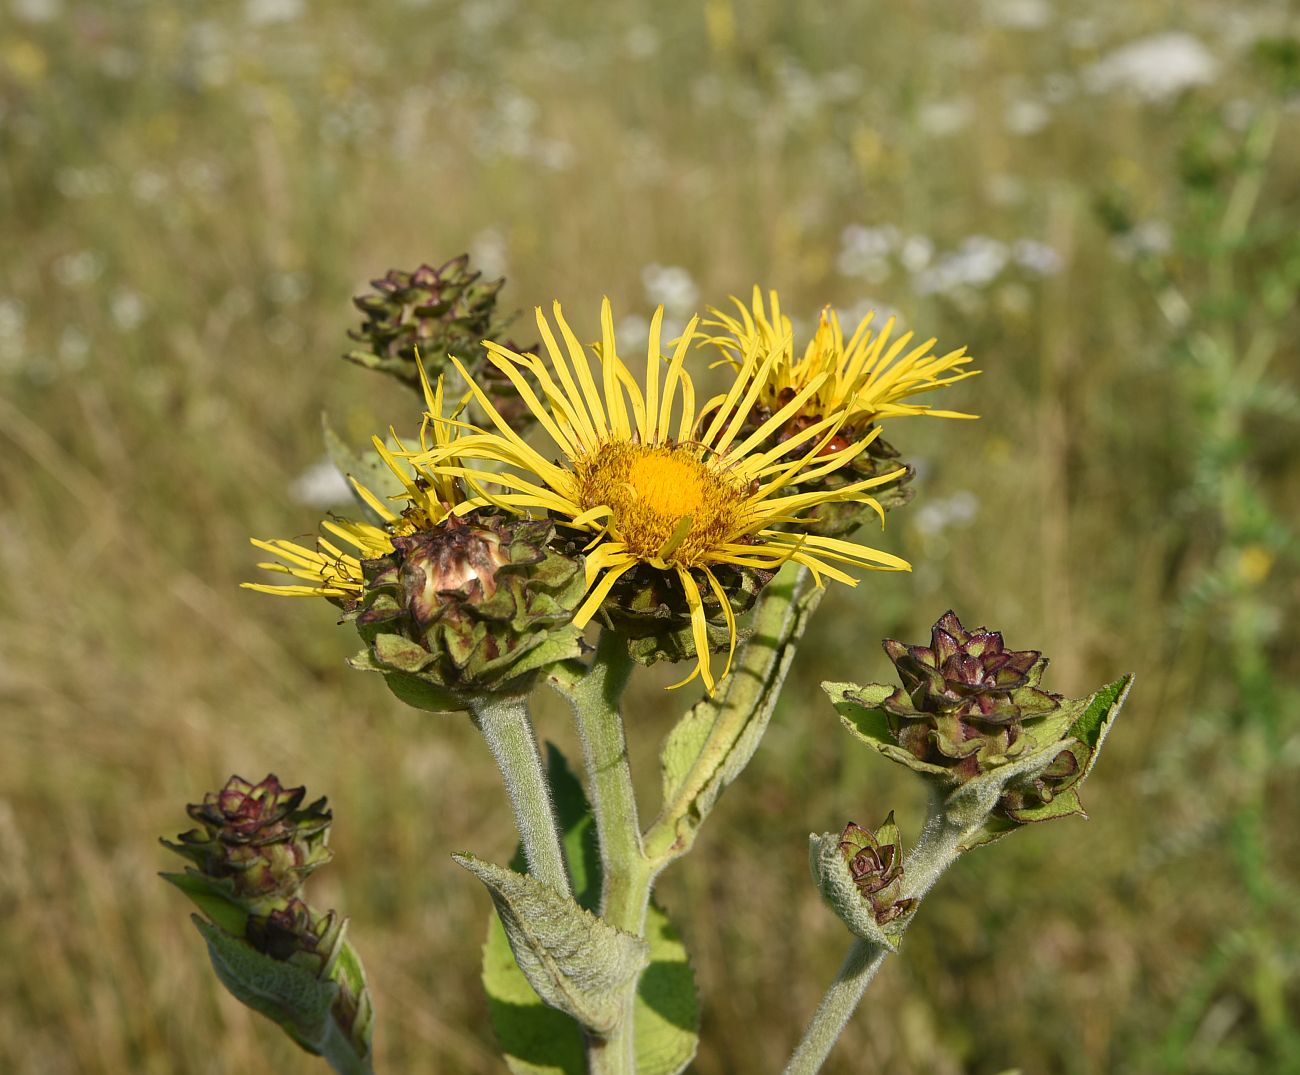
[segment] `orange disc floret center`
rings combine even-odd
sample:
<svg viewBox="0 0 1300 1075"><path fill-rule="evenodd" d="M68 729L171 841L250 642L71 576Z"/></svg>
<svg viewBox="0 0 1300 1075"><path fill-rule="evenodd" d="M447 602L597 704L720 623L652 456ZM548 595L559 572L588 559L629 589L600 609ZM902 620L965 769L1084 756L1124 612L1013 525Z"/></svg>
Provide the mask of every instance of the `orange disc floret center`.
<svg viewBox="0 0 1300 1075"><path fill-rule="evenodd" d="M613 536L624 543L630 554L643 561L660 561L688 567L711 563L721 544L738 540L745 487L718 465L705 462L705 450L693 445L642 445L625 442L610 442L575 462L579 502L584 512L603 506L610 509L609 527Z"/></svg>

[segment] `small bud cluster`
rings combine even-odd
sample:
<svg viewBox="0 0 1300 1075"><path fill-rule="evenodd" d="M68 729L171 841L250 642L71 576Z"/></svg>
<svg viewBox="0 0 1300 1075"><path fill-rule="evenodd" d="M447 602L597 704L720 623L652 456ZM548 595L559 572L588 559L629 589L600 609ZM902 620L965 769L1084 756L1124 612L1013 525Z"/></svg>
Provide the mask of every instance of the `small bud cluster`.
<svg viewBox="0 0 1300 1075"><path fill-rule="evenodd" d="M950 769L953 782L960 783L1001 765L1038 745L1033 735L1034 722L1060 709L1061 697L1037 686L1049 662L1036 651L1008 651L1000 633L982 628L967 632L951 610L934 623L930 646L911 646L889 639L883 643L903 685L881 703L898 744L921 761Z"/></svg>
<svg viewBox="0 0 1300 1075"><path fill-rule="evenodd" d="M841 834L840 846L854 883L864 899L870 906L877 922L882 926L911 912L917 903L915 899L901 897L903 875L901 838L891 810L885 821L875 832L850 822Z"/></svg>
<svg viewBox="0 0 1300 1075"><path fill-rule="evenodd" d="M360 961L344 939L347 921L332 910L318 913L302 898L305 878L333 858L327 844L332 815L323 797L303 808L306 788L285 788L273 773L255 784L233 775L219 791L207 793L201 803L187 805L187 814L202 826L162 843L194 864L184 875L163 873L163 877L186 893L213 921L199 924L211 946L228 947L235 961L226 963L223 981L237 997L277 1021L305 1047L316 1051L312 1042L301 1039L298 1007L304 997L291 987L283 996L276 993L279 978L248 979L249 966L237 953L248 948L279 963L288 964L313 979L338 986L329 1013L360 1057L369 1055L373 1013Z"/></svg>
<svg viewBox="0 0 1300 1075"><path fill-rule="evenodd" d="M234 775L220 791L208 793L202 803L187 806L188 815L202 827L179 835L177 843L164 841L166 846L188 858L204 877L221 883L234 900L253 913L269 913L283 908L300 896L306 877L333 858L327 845L331 816L324 797L302 808L306 788L284 788L273 773L255 785Z"/></svg>
<svg viewBox="0 0 1300 1075"><path fill-rule="evenodd" d="M465 363L473 376L484 378L489 396L511 423L530 419L530 413L503 375L485 361L484 340L496 340L516 351L522 348L502 336L511 318L498 318L497 305L505 280L483 281L481 272L470 270L468 254L463 254L436 268L424 263L412 272L394 269L370 284L375 290L355 297L353 302L366 318L358 329L349 330L349 336L363 345L343 356L354 363L392 375L417 392L421 390L420 361L431 379L451 368L446 356L453 356Z"/></svg>

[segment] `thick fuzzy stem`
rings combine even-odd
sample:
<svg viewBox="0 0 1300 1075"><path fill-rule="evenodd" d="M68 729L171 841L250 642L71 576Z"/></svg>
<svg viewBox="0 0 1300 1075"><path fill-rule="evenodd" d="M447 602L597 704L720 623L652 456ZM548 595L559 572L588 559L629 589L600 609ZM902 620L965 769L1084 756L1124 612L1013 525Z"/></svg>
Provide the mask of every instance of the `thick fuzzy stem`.
<svg viewBox="0 0 1300 1075"><path fill-rule="evenodd" d="M560 834L543 762L537 747L526 696L484 696L473 703L472 714L499 767L517 824L530 874L566 895L572 895L572 888L564 856Z"/></svg>
<svg viewBox="0 0 1300 1075"><path fill-rule="evenodd" d="M627 754L619 700L630 674L631 664L625 641L613 632L603 633L594 660L583 676L566 683L565 694L571 705L583 746L585 765L596 820L602 864L601 916L610 924L636 936L643 936L653 877L642 848L637 808ZM623 1019L609 1035L589 1042L588 1058L591 1071L600 1075L633 1075L636 1069L633 1018L636 990L635 981L628 988Z"/></svg>

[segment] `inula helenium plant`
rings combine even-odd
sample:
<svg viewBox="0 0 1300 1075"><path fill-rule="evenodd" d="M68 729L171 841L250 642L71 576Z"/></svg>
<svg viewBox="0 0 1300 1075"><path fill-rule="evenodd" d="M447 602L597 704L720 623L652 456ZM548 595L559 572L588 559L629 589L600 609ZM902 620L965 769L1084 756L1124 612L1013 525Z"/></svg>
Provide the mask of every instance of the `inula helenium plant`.
<svg viewBox="0 0 1300 1075"><path fill-rule="evenodd" d="M799 339L775 291L709 310L666 340L662 308L652 318L644 354L620 352L610 301L572 323L558 305L536 311L537 346L509 342L496 305L503 281L483 282L462 256L440 267L390 272L355 302L365 316L347 358L415 388L426 407L421 427L404 440L394 431L355 454L331 436L330 449L358 497L355 518L325 518L315 543L254 539L284 582L246 584L261 592L331 601L362 643L352 666L379 674L402 702L434 712L467 712L496 758L518 829L522 852L508 867L460 853L453 860L484 884L495 908L482 976L507 1066L516 1073L668 1074L685 1069L697 1051L700 1005L684 947L651 893L662 870L687 853L717 800L757 751L804 631L828 582L856 588L872 571L907 572L908 562L863 541L857 531L911 500L913 471L881 432L904 416L974 417L930 405L932 395L974 375L971 357L868 317L847 333L834 309L822 310L810 339ZM929 816L909 839L890 813L872 829L852 822L809 839L812 880L852 936L847 959L785 1067L790 1073L818 1071L884 958L897 950L929 887L964 853L1026 825L1083 813L1078 792L1129 689L1129 676L1075 700L1046 686L1047 659L984 627L968 629L951 610L935 622L928 644L883 643L900 684L824 684L849 738L914 772L930 789ZM305 901L307 876L328 861L329 810L269 776L256 785L236 777L188 811L199 827L165 844L192 864L167 878L191 898L216 971L228 989L341 1072L372 1072L372 1003L343 919ZM694 691L661 746L662 808L642 823L625 745L621 699L635 664L680 663L667 705ZM547 685L569 702L583 748L584 783L553 746L543 760L533 732L529 695ZM583 853L593 824L600 854Z"/></svg>

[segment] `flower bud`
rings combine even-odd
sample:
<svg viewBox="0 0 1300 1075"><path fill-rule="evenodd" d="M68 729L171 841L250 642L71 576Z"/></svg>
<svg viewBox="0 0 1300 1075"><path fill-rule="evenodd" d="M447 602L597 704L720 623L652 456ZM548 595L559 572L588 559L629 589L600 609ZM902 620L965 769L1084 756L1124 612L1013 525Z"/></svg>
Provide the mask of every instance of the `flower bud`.
<svg viewBox="0 0 1300 1075"><path fill-rule="evenodd" d="M332 816L323 797L302 809L305 788L284 788L273 773L256 785L234 775L220 791L206 794L202 803L187 806L188 815L203 827L178 835L178 843L164 841L164 845L190 859L204 877L220 883L236 902L257 914L281 908L300 895L305 878L333 857L326 843Z"/></svg>
<svg viewBox="0 0 1300 1075"><path fill-rule="evenodd" d="M479 509L460 516L452 514L435 526L391 538L392 555L364 561L365 594L349 613L370 649L356 664L376 670L413 675L432 687L455 694L524 689L535 666L526 660L545 642L567 637L577 649L577 631L563 632L586 591L580 559L552 551L553 523Z"/></svg>
<svg viewBox="0 0 1300 1075"><path fill-rule="evenodd" d="M910 912L918 901L910 898L901 898L903 873L901 838L892 811L875 833L850 821L840 836L840 849L848 865L854 883L865 901L870 904L878 924L883 925Z"/></svg>
<svg viewBox="0 0 1300 1075"><path fill-rule="evenodd" d="M366 318L358 329L349 330L349 336L363 345L343 356L351 362L392 375L417 392L422 391L419 362L433 379L449 369L448 354L460 359L475 377L484 377L489 395L512 423L530 414L505 377L486 361L483 340L496 340L518 352L520 346L502 338L510 317L498 318L496 307L505 280L483 281L480 272L470 270L467 253L434 268L424 263L414 271L391 270L383 277L370 282L375 290L355 297L353 302Z"/></svg>
<svg viewBox="0 0 1300 1075"><path fill-rule="evenodd" d="M883 643L903 685L880 703L898 744L922 761L951 767L957 783L1003 763L1035 745L1024 723L1058 710L1062 698L1037 686L1049 662L1036 651L1008 651L1000 633L981 628L967 632L951 610L933 625L930 647L908 645L889 639Z"/></svg>
<svg viewBox="0 0 1300 1075"><path fill-rule="evenodd" d="M163 844L197 865L183 874L163 873L163 878L186 894L206 917L192 916L223 986L240 1001L274 1021L304 1049L327 1057L336 1070L368 1070L373 1028L373 1011L360 958L345 938L347 922L333 911L317 913L300 896L306 875L332 858L326 844L331 817L324 797L301 809L305 788L284 788L273 774L255 785L233 775L222 789L187 807L188 814L203 826Z"/></svg>

